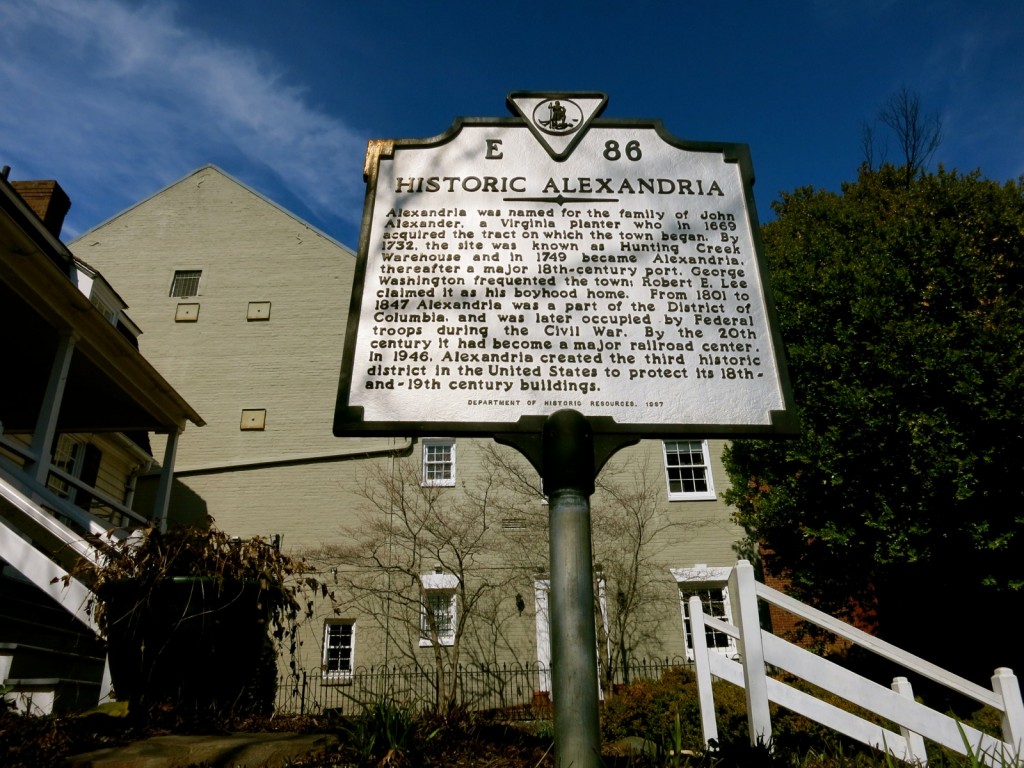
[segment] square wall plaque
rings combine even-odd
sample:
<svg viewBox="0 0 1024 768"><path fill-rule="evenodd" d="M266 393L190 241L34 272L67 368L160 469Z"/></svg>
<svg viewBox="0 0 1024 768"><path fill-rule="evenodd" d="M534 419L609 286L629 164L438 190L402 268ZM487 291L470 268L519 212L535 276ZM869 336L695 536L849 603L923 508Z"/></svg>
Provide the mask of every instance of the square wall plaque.
<svg viewBox="0 0 1024 768"><path fill-rule="evenodd" d="M264 321L269 320L271 307L271 301L253 301L248 304L247 321Z"/></svg>
<svg viewBox="0 0 1024 768"><path fill-rule="evenodd" d="M197 322L200 306L198 303L179 303L176 308L175 319L176 322Z"/></svg>
<svg viewBox="0 0 1024 768"><path fill-rule="evenodd" d="M242 409L241 416L240 429L245 430L265 430L266 409Z"/></svg>

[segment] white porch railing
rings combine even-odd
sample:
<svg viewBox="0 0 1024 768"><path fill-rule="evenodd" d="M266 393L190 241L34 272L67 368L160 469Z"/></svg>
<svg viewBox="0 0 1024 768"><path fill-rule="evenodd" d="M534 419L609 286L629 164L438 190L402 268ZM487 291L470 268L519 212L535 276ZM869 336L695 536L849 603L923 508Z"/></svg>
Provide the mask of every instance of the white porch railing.
<svg viewBox="0 0 1024 768"><path fill-rule="evenodd" d="M92 593L87 586L73 577L10 520L0 516L0 559L11 565L21 576L34 585L94 633L100 633L92 609ZM0 497L46 535L60 542L65 549L93 562L98 562L103 554L78 533L66 526L39 505L39 501L26 494L7 478L0 476ZM64 681L57 679L39 679L12 681L8 679L15 655L20 652L18 644L5 644L6 648L0 651L0 684L9 683L12 687L4 696L5 700L17 702L20 709L42 708L43 712L50 712L58 696L57 689ZM97 694L97 702L108 700L112 691L109 662L105 662ZM94 519L86 519L87 528L98 535L106 535ZM76 507L72 512L90 516ZM52 500L63 501L54 496Z"/></svg>
<svg viewBox="0 0 1024 768"><path fill-rule="evenodd" d="M689 609L705 742L718 738L711 682L713 676L746 689L750 743L770 743L772 732L769 703L775 703L910 764L926 766L925 738L966 756L968 752L983 765L1014 766L1024 753L1024 707L1017 678L1008 668L997 669L992 678L992 689L981 687L755 581L751 564L741 559L731 574L729 583L734 625L704 614L699 598L690 598ZM1002 713L1002 740L988 735L915 701L908 678L896 677L889 689L760 629L758 599L766 601L886 659ZM781 669L899 726L899 732L875 724L768 676L768 667ZM737 639L742 661L731 660L707 648L705 637L706 627L725 633Z"/></svg>
<svg viewBox="0 0 1024 768"><path fill-rule="evenodd" d="M0 557L11 565L26 578L93 631L97 631L89 606L91 602L91 592L85 585L73 578L68 578L68 573L57 563L27 540L24 534L0 517ZM98 562L100 553L73 531L67 528L38 508L34 502L0 477L0 496L52 536L57 537L65 547L94 562Z"/></svg>
<svg viewBox="0 0 1024 768"><path fill-rule="evenodd" d="M28 446L7 438L0 431L0 447L16 458L8 458L0 453L0 477L4 478L21 492L53 511L56 515L67 519L89 534L99 536L105 534L113 528L133 528L147 525L148 521L136 512L100 490L65 472L48 461L47 476L55 476L68 485L88 494L102 505L110 510L111 517L117 516L116 520L106 520L73 504L55 493L49 488L36 482L31 474L25 471L22 464L26 462L35 462L37 458ZM115 532L114 536L120 536L121 532Z"/></svg>

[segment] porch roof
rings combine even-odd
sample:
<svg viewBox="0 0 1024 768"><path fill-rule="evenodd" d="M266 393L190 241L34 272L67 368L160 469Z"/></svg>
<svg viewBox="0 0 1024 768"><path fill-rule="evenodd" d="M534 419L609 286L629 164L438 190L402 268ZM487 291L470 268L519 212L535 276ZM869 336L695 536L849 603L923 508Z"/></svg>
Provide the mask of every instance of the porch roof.
<svg viewBox="0 0 1024 768"><path fill-rule="evenodd" d="M72 334L75 346L58 423L58 431L88 432L144 430L162 433L182 431L188 421L200 427L205 421L141 354L133 341L106 318L75 285L70 277L74 258L70 251L45 227L6 180L0 178L0 321L5 340L0 352L6 362L0 381L0 421L5 432L32 431L39 411L57 338L62 334Z"/></svg>

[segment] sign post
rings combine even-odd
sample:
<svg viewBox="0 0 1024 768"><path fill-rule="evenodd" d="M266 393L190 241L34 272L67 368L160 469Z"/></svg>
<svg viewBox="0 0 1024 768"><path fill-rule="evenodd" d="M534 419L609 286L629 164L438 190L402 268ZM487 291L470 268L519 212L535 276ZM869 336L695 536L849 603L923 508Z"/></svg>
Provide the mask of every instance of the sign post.
<svg viewBox="0 0 1024 768"><path fill-rule="evenodd" d="M617 449L649 437L763 437L795 433L796 421L768 289L762 278L760 241L752 193L753 173L746 145L683 141L668 134L658 121L600 118L608 100L603 93L515 93L507 96L512 118L461 118L439 137L370 142L365 169L367 192L334 424L335 435L488 436L519 449L542 475L549 500L556 757L560 765L598 765L597 690L589 502L597 472Z"/></svg>
<svg viewBox="0 0 1024 768"><path fill-rule="evenodd" d="M589 498L594 491L593 447L591 430L584 416L574 410L562 410L546 419L543 436L545 464L543 475L545 493L549 501L549 532L551 672L555 721L555 752L557 765L600 765L600 745L594 590Z"/></svg>

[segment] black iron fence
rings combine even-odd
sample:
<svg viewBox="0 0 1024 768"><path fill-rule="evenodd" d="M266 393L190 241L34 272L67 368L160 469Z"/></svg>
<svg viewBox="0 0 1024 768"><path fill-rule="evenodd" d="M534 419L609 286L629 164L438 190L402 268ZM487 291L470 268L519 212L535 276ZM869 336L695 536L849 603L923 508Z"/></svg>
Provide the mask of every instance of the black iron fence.
<svg viewBox="0 0 1024 768"><path fill-rule="evenodd" d="M445 668L441 682L435 669L411 666L400 666L359 668L348 674L341 675L327 674L319 670L302 671L279 681L275 710L283 714L321 714L354 715L360 713L365 705L381 700L419 710L429 710L436 706L440 681L442 690L454 671ZM455 672L456 704L469 710L499 712L510 718L535 719L550 716L550 671L542 664L513 664L491 665L468 664L459 666ZM685 658L638 661L617 669L611 685L638 681L660 679L667 669L692 665Z"/></svg>

